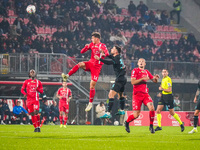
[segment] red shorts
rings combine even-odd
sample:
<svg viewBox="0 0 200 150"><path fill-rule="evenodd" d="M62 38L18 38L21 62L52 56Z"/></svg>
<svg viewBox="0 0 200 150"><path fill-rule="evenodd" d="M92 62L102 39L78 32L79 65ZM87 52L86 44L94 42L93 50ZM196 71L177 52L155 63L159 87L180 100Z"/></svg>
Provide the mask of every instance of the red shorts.
<svg viewBox="0 0 200 150"><path fill-rule="evenodd" d="M69 103L63 103L59 102L59 111L61 112L62 111L66 113L69 113Z"/></svg>
<svg viewBox="0 0 200 150"><path fill-rule="evenodd" d="M29 99L27 98L26 104L28 111L28 113L31 113L35 111L36 110L40 111L39 110L39 105L40 107L39 103L40 102L32 99Z"/></svg>
<svg viewBox="0 0 200 150"><path fill-rule="evenodd" d="M133 110L141 110L141 106L143 102L145 106L146 105L148 104L146 103L153 102L152 99L149 94L137 93L138 94L133 94L133 98L132 103Z"/></svg>
<svg viewBox="0 0 200 150"><path fill-rule="evenodd" d="M86 67L85 71L90 71L91 73L91 79L96 82L98 81L99 75L101 71L102 65L96 65L93 63L89 61L85 62L83 63L85 63L85 67Z"/></svg>

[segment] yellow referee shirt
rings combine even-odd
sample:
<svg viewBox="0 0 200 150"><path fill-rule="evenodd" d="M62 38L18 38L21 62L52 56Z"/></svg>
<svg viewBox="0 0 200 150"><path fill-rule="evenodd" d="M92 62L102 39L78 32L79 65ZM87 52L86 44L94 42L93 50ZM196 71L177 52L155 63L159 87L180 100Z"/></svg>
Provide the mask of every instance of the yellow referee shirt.
<svg viewBox="0 0 200 150"><path fill-rule="evenodd" d="M167 76L163 78L161 82L161 87L164 89L169 89L167 88L172 87L172 82L170 77L168 76ZM172 92L168 92L162 91L162 94L167 95L168 94L172 94Z"/></svg>

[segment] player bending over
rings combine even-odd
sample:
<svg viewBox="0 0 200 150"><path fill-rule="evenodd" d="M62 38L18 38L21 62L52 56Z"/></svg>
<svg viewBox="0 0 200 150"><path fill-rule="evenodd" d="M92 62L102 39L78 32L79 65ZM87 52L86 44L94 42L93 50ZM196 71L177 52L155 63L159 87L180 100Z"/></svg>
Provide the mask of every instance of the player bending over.
<svg viewBox="0 0 200 150"><path fill-rule="evenodd" d="M86 44L84 48L81 51L81 53L85 53L86 51L91 50L91 57L89 61L84 62L80 62L71 69L68 74L65 75L63 72L62 75L61 75L64 81L67 81L68 78L76 72L80 68L84 69L86 71L90 71L91 73L90 91L89 103L85 110L86 111L90 111L92 107L92 103L95 95L95 89L96 83L98 80L99 76L103 63L95 59L94 56L96 55L102 59L109 55L108 51L105 44L101 43L100 41L101 37L99 32L93 32L92 35L92 39L91 37L92 42L90 44ZM101 55L104 53L104 56Z"/></svg>
<svg viewBox="0 0 200 150"><path fill-rule="evenodd" d="M39 106L39 93L43 94L43 87L40 81L36 79L36 71L33 69L32 68L29 72L29 77L30 79L25 80L23 84L21 89L21 93L23 94L26 99L27 97L26 103L27 109L28 107L28 112L31 116L33 125L35 128L34 132L41 132L40 129L40 123ZM25 91L26 88L26 93Z"/></svg>
<svg viewBox="0 0 200 150"><path fill-rule="evenodd" d="M64 81L63 80L62 85L64 87L60 88L59 89L56 96L59 98L59 112L60 128L64 127L65 128L66 128L66 124L68 119L69 108L69 104L70 100L72 97L72 93L70 89L68 88L67 87L67 83L68 82ZM64 126L63 123L63 112L64 114Z"/></svg>
<svg viewBox="0 0 200 150"><path fill-rule="evenodd" d="M157 131L162 130L161 123L161 112L164 106L166 105L168 108L171 116L172 115L179 123L181 128L181 132L185 131L184 130L184 125L177 114L174 111L174 99L172 93L172 83L171 79L168 75L168 70L164 69L162 71L163 80L162 78L161 84L159 88L159 90L162 90L162 95L160 100L159 100L156 112L157 114L158 127L154 130Z"/></svg>
<svg viewBox="0 0 200 150"><path fill-rule="evenodd" d="M150 123L150 127L149 129L151 133L155 133L155 131L153 127L153 123L155 115L155 112L152 99L148 93L149 91L147 87L147 82L149 79L153 81L156 84L159 77L159 75L157 75L153 76L147 69L145 69L146 64L145 59L141 58L138 61L138 68L133 69L131 76L131 83L133 86L133 101L132 99L133 114L131 114L125 122L125 129L129 134L130 132L129 123L134 120L138 118L140 114L141 108L142 103L147 106L150 112L149 113Z"/></svg>
<svg viewBox="0 0 200 150"><path fill-rule="evenodd" d="M194 99L194 103L198 103L196 105L196 109L194 113L194 128L189 132L188 133L190 134L198 132L197 131L198 118L200 110L200 80L198 83L198 86L196 94Z"/></svg>
<svg viewBox="0 0 200 150"><path fill-rule="evenodd" d="M114 46L111 50L111 55L107 56L112 60L106 60L99 58L101 57L95 56L95 59L99 60L104 63L108 65L113 65L113 66L115 73L116 77L115 82L112 87L110 91L108 96L109 98L109 102L107 110L109 112L106 112L104 116L101 117L103 118L109 118L111 117L110 113L112 109L114 101L114 97L118 92L120 96L120 109L119 114L124 114L124 108L125 100L123 96L124 88L125 90L125 85L127 81L127 79L125 75L126 73L126 68L124 64L123 60L120 54L121 52L121 48L118 46Z"/></svg>

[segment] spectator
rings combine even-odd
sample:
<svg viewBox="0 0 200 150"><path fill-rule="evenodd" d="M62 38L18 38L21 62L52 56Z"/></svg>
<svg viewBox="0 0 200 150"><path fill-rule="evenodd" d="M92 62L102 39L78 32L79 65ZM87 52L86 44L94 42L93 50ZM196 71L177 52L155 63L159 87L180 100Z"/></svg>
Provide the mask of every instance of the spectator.
<svg viewBox="0 0 200 150"><path fill-rule="evenodd" d="M46 124L49 124L50 108L48 105L48 101L46 100L44 103L43 108L42 106L42 111L41 115L43 118L44 119L45 117Z"/></svg>
<svg viewBox="0 0 200 150"><path fill-rule="evenodd" d="M96 123L94 124L98 125L102 125L105 120L105 119L102 120L99 118L105 114L105 106L103 102L99 102L101 103L97 105L95 110L97 114L96 115L96 122L95 120Z"/></svg>
<svg viewBox="0 0 200 150"><path fill-rule="evenodd" d="M3 29L3 33L5 34L8 33L10 25L8 21L7 21L5 17L3 17L3 19L1 23L0 24L0 28Z"/></svg>
<svg viewBox="0 0 200 150"><path fill-rule="evenodd" d="M2 119L1 120L1 124L5 124L3 121L4 115L8 115L8 120L10 125L11 123L11 113L8 105L6 99L4 99L2 104L2 108L3 114L1 115Z"/></svg>
<svg viewBox="0 0 200 150"><path fill-rule="evenodd" d="M14 26L11 26L10 30L10 34L11 38L14 38L19 36L21 35L17 33L16 25L12 25Z"/></svg>
<svg viewBox="0 0 200 150"><path fill-rule="evenodd" d="M29 116L27 111L21 106L21 102L19 101L17 101L17 105L15 106L14 106L13 110L13 114L18 118L19 116L20 120L20 125L24 125L23 122L23 117L26 117L26 123L29 124L30 124L29 120Z"/></svg>
<svg viewBox="0 0 200 150"><path fill-rule="evenodd" d="M131 16L136 16L136 13L137 9L135 5L132 0L131 0L128 6L128 11L130 15L131 13Z"/></svg>
<svg viewBox="0 0 200 150"><path fill-rule="evenodd" d="M181 23L180 22L180 16L181 8L181 4L180 0L175 0L174 4L173 2L174 11L173 9L170 13L170 18L173 19L173 16L176 12L177 16L177 24Z"/></svg>
<svg viewBox="0 0 200 150"><path fill-rule="evenodd" d="M23 32L22 31L23 22L22 22L21 18L17 17L14 22L13 25L16 25L16 31L19 33Z"/></svg>
<svg viewBox="0 0 200 150"><path fill-rule="evenodd" d="M140 3L137 7L137 10L140 11L141 17L143 18L145 14L146 11L148 11L148 7L142 2L144 1L140 1Z"/></svg>
<svg viewBox="0 0 200 150"><path fill-rule="evenodd" d="M53 120L55 124L54 118L56 118L54 117L59 118L59 110L57 104L57 102L55 101L53 101L53 105L50 106L51 112L50 111L51 120L49 121L53 122Z"/></svg>
<svg viewBox="0 0 200 150"><path fill-rule="evenodd" d="M174 97L174 110L176 111L180 111L181 109L180 100L179 99L179 95L176 94Z"/></svg>

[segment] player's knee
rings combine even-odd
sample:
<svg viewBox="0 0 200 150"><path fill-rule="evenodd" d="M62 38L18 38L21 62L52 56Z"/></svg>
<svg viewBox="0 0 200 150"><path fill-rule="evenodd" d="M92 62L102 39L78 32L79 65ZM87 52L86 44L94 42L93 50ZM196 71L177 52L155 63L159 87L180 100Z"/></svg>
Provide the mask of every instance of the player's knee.
<svg viewBox="0 0 200 150"><path fill-rule="evenodd" d="M161 110L157 109L156 112L158 114L162 113L161 112Z"/></svg>

